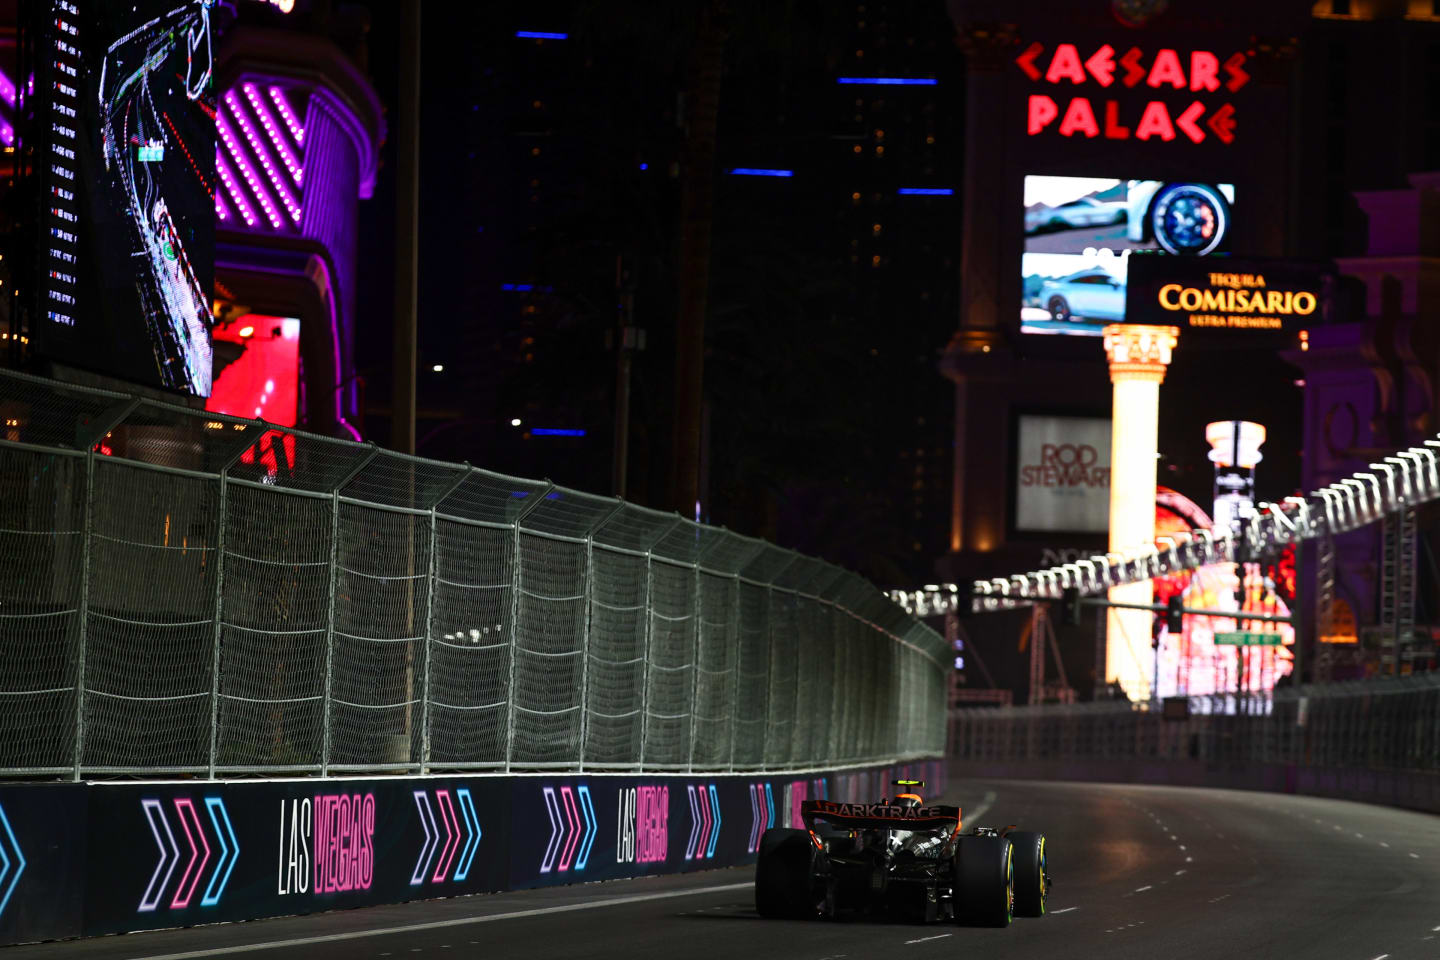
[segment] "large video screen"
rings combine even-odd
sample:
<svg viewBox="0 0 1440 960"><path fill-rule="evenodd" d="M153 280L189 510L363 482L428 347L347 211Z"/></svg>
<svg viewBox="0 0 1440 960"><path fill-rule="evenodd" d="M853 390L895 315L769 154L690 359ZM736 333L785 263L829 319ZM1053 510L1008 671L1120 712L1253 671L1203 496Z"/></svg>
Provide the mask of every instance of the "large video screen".
<svg viewBox="0 0 1440 960"><path fill-rule="evenodd" d="M128 0L124 3L49 0L43 38L48 52L39 76L47 157L43 169L47 202L42 230L37 348L53 359L120 378L198 396L209 396L212 384L211 297L213 272L215 131L212 56L216 15L228 9L214 0Z"/></svg>
<svg viewBox="0 0 1440 960"><path fill-rule="evenodd" d="M217 322L213 330L214 362L213 389L206 403L206 410L246 418L261 418L278 426L296 426L299 383L299 343L300 323L299 319L255 314L245 314Z"/></svg>
<svg viewBox="0 0 1440 960"><path fill-rule="evenodd" d="M1232 231L1233 185L1183 181L1127 180L1031 175L1024 180L1024 251L1022 255L1021 329L1023 333L1098 336L1106 324L1124 321L1129 254L1137 250L1157 250L1181 256L1204 256L1227 252Z"/></svg>

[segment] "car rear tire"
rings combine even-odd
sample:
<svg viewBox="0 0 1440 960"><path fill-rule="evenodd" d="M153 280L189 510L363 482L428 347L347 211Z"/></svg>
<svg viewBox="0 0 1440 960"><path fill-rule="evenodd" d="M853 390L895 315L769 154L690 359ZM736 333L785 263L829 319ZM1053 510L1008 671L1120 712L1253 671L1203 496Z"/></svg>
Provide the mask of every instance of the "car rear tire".
<svg viewBox="0 0 1440 960"><path fill-rule="evenodd" d="M755 893L755 908L762 917L776 919L806 919L817 915L812 876L816 849L807 830L771 828L762 836L756 870Z"/></svg>
<svg viewBox="0 0 1440 960"><path fill-rule="evenodd" d="M1061 296L1057 295L1051 297L1047 304L1047 307L1053 319L1058 322L1063 322L1068 321L1071 317L1071 312L1067 301Z"/></svg>
<svg viewBox="0 0 1440 960"><path fill-rule="evenodd" d="M1224 243L1230 227L1230 210L1228 202L1219 190L1209 184L1181 182L1166 185L1157 192L1150 205L1147 218L1150 234L1160 248L1171 254L1184 255L1206 255L1214 251ZM1185 231L1177 235L1166 224L1167 210L1178 201L1187 201L1193 207L1208 207L1215 219L1213 232L1207 237Z"/></svg>
<svg viewBox="0 0 1440 960"><path fill-rule="evenodd" d="M1006 928L1013 919L1015 888L1013 845L1007 837L963 837L958 845L953 862L953 895L956 920L970 924Z"/></svg>
<svg viewBox="0 0 1440 960"><path fill-rule="evenodd" d="M1006 835L1013 845L1015 900L1015 915L1023 917L1040 917L1045 914L1048 883L1044 834L1039 833L1015 831Z"/></svg>

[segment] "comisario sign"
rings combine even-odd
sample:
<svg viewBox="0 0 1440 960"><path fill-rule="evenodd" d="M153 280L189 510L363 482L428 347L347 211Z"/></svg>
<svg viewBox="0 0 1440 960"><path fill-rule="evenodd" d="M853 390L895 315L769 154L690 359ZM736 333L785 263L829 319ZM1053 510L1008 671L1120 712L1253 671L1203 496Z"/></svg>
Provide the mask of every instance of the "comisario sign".
<svg viewBox="0 0 1440 960"><path fill-rule="evenodd" d="M1149 255L1130 257L1125 316L1132 323L1172 325L1191 330L1240 330L1281 332L1291 328L1313 324L1321 319L1332 276L1325 267L1289 261L1215 260L1196 261L1184 258Z"/></svg>

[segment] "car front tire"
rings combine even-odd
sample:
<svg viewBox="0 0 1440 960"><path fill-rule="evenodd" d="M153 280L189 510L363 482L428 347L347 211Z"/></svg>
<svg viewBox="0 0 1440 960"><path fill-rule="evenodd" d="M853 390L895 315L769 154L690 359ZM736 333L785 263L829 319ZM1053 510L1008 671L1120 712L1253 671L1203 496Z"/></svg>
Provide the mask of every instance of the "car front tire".
<svg viewBox="0 0 1440 960"><path fill-rule="evenodd" d="M1071 319L1071 312L1068 303L1063 296L1056 295L1051 297L1047 303L1047 307L1053 319L1058 322L1064 322Z"/></svg>

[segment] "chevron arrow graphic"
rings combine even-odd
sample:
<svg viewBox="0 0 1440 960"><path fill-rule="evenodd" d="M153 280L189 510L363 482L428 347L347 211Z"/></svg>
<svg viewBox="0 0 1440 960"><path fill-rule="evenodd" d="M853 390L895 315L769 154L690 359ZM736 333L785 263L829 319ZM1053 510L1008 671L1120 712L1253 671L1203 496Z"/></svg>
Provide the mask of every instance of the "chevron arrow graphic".
<svg viewBox="0 0 1440 960"><path fill-rule="evenodd" d="M3 837L0 837L0 917L2 917L27 863L15 836L3 806L0 806L0 828L3 828ZM14 852L14 861L6 854L4 840L7 839ZM14 873L10 873L13 865Z"/></svg>
<svg viewBox="0 0 1440 960"><path fill-rule="evenodd" d="M201 901L202 907L215 906L223 895L224 891L239 855L240 848L222 798L218 797L205 797L205 803L215 834L221 845L221 853ZM216 817L217 809L224 821L224 831Z"/></svg>
<svg viewBox="0 0 1440 960"><path fill-rule="evenodd" d="M482 834L479 822L474 810L471 794L469 788L461 788L456 791L462 817L466 824L468 833L465 846L460 854L452 880L456 882L465 882Z"/></svg>
<svg viewBox="0 0 1440 960"><path fill-rule="evenodd" d="M175 891L170 907L174 909L184 909L188 906L212 853L191 798L175 798L173 802L190 850L190 858ZM201 847L196 847L195 836L199 837ZM191 828L192 822L195 828L193 835Z"/></svg>
<svg viewBox="0 0 1440 960"><path fill-rule="evenodd" d="M435 823L427 792L422 790L415 790L413 795L425 835L425 839L409 884L415 887L424 882L425 875L438 845L439 833Z"/></svg>
<svg viewBox="0 0 1440 960"><path fill-rule="evenodd" d="M142 799L142 806L160 855L150 881L136 912L150 912L156 909L179 858L179 850L160 799ZM168 849L157 826L157 818L168 842ZM161 873L163 869L164 875L162 880Z"/></svg>
<svg viewBox="0 0 1440 960"><path fill-rule="evenodd" d="M759 832L758 828L760 819L759 808L757 801L757 784L749 784L749 792L752 814L752 827L747 852L754 853L757 847Z"/></svg>
<svg viewBox="0 0 1440 960"><path fill-rule="evenodd" d="M455 854L459 848L460 831L456 819L449 790L437 790L436 795L441 814L441 819L446 832L445 844L440 855L432 882L443 882L447 875Z"/></svg>
<svg viewBox="0 0 1440 960"><path fill-rule="evenodd" d="M564 834L564 827L559 815L558 805L553 787L544 787L543 795L551 825L551 835L540 869L540 873L549 873L553 869L555 858L559 850L561 840Z"/></svg>
<svg viewBox="0 0 1440 960"><path fill-rule="evenodd" d="M578 789L581 811L585 819L587 831L575 866L575 870L584 870L588 862L588 858L595 841L597 832L597 822L588 786L582 784Z"/></svg>
<svg viewBox="0 0 1440 960"><path fill-rule="evenodd" d="M687 843L685 857L686 861L692 859L695 853L699 831L700 822L697 809L696 800L695 785L687 785L687 796L689 804L692 826Z"/></svg>
<svg viewBox="0 0 1440 960"><path fill-rule="evenodd" d="M712 783L709 787L709 793L713 817L713 826L706 855L707 859L714 857L716 846L721 824L721 815L716 786Z"/></svg>
<svg viewBox="0 0 1440 960"><path fill-rule="evenodd" d="M570 869L577 843L580 838L583 826L577 813L573 794L570 787L564 786L561 790L566 821L569 828L569 838L562 853L559 870L563 872Z"/></svg>

